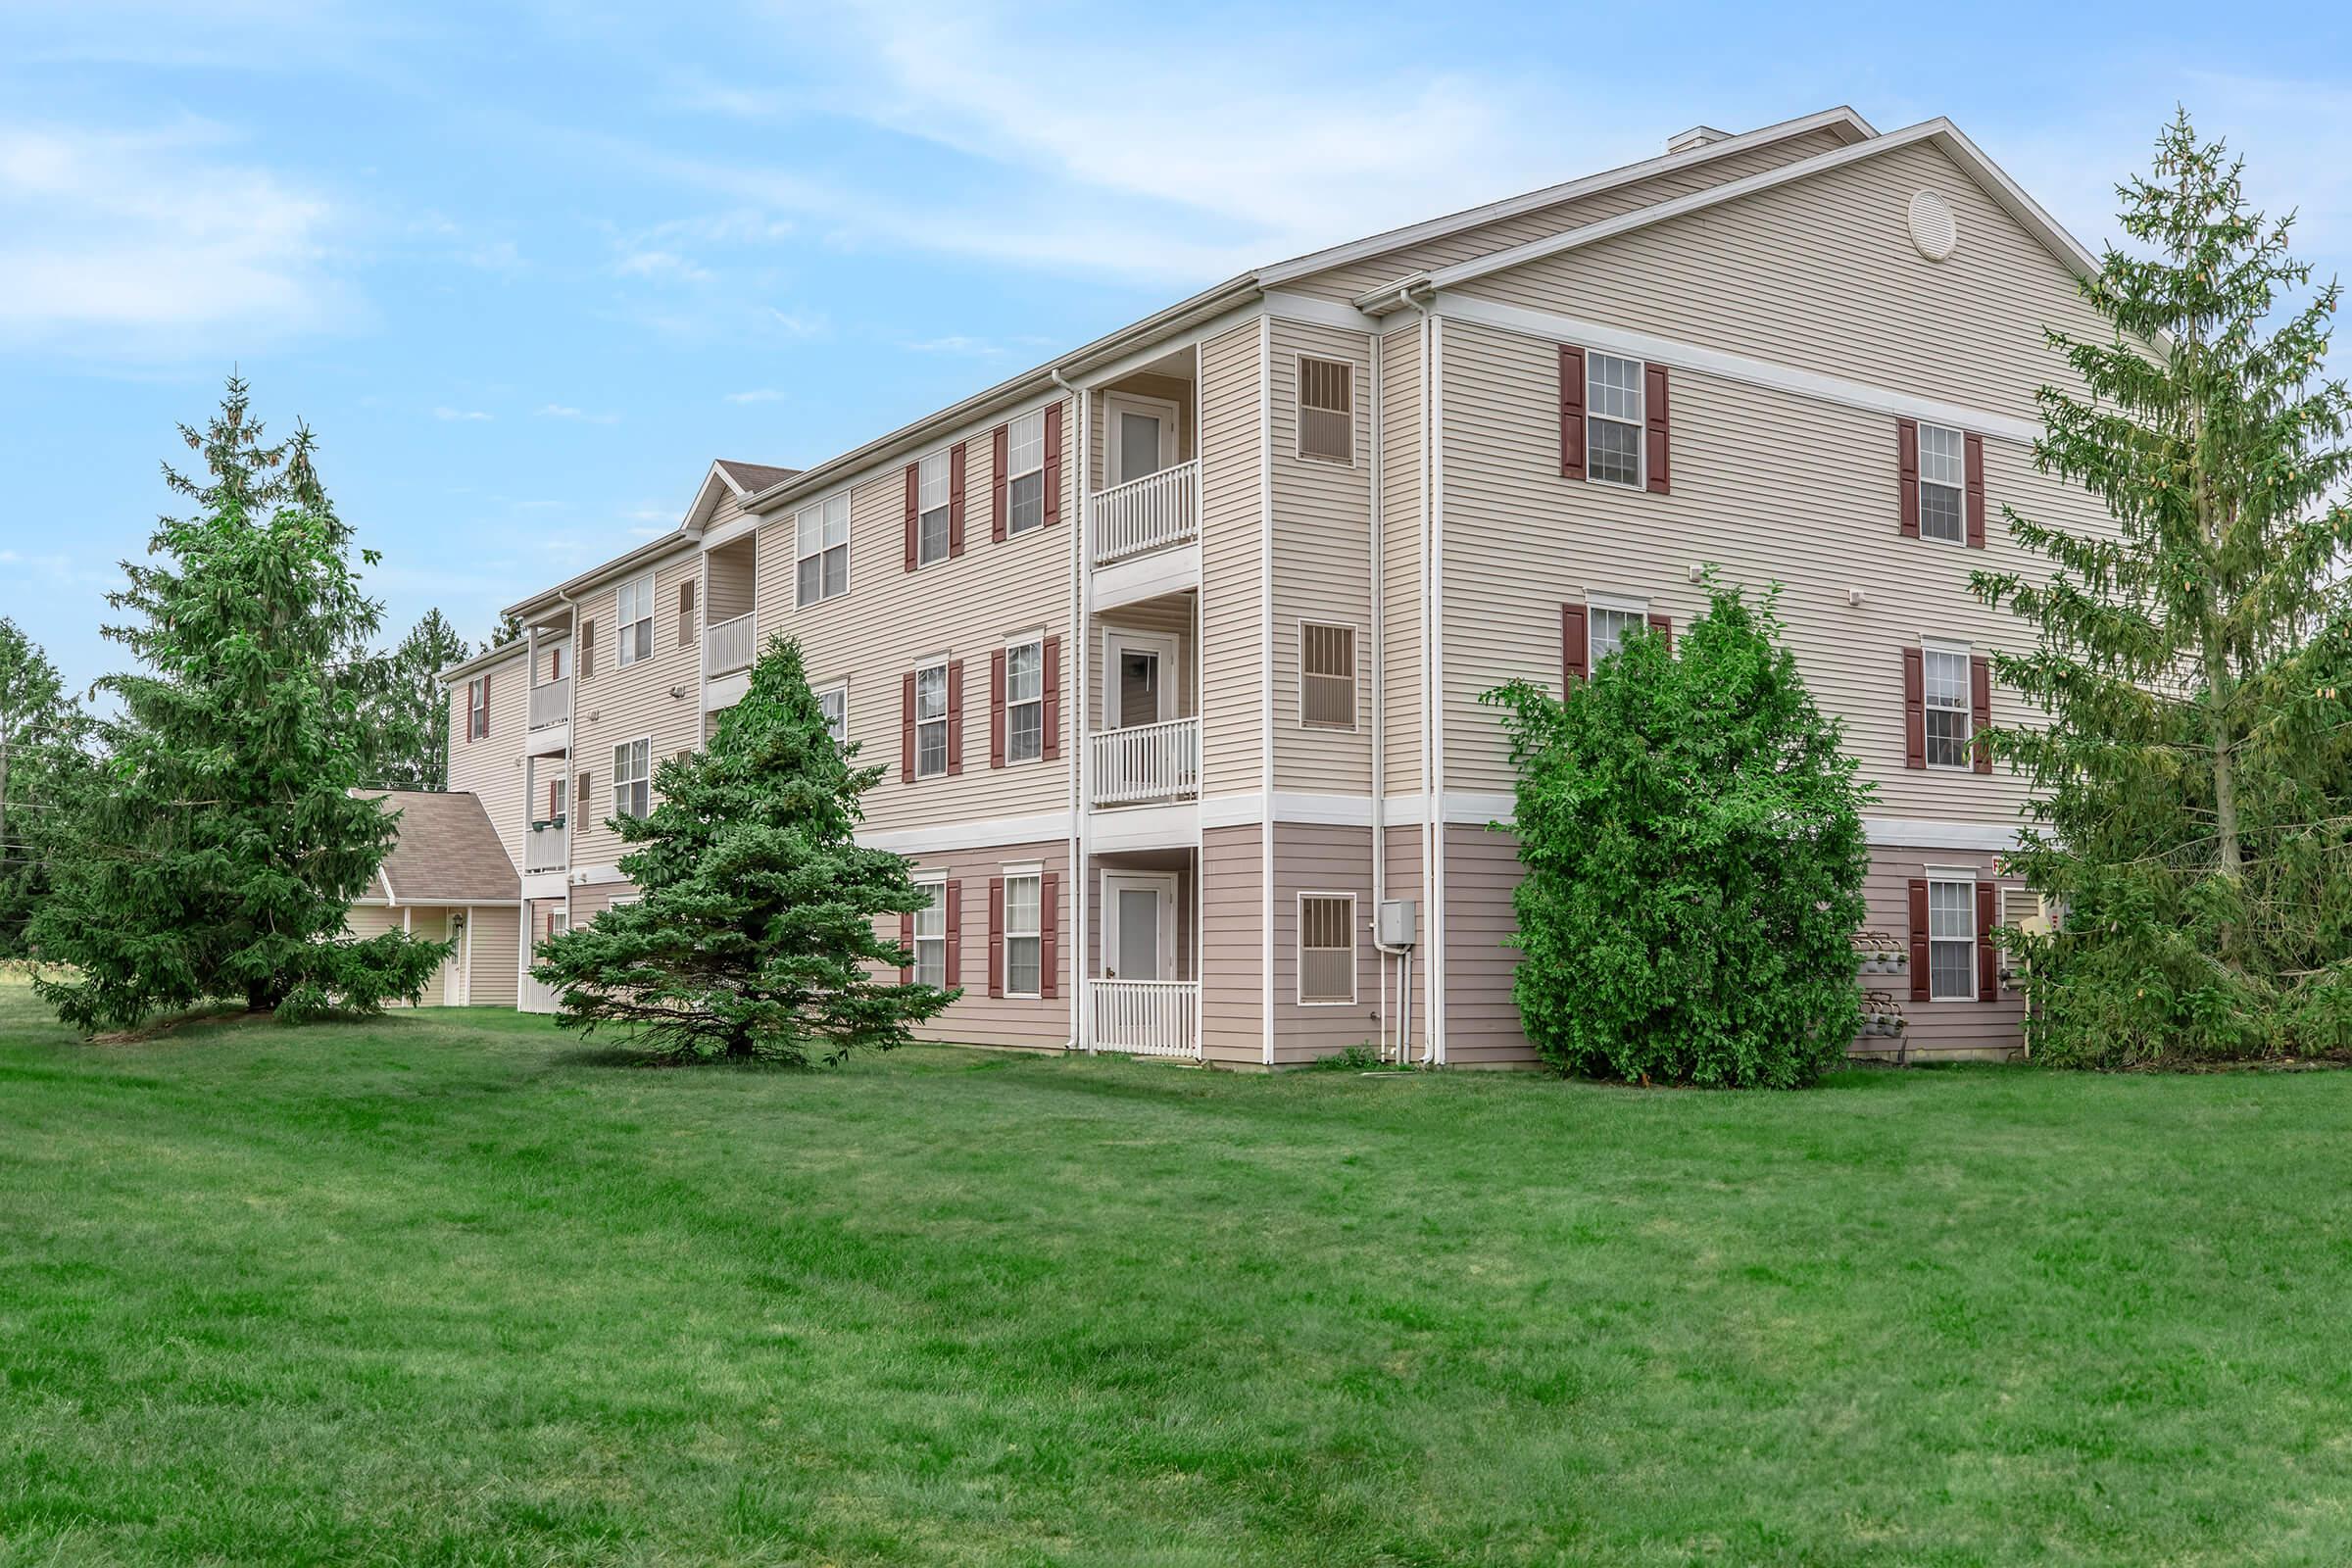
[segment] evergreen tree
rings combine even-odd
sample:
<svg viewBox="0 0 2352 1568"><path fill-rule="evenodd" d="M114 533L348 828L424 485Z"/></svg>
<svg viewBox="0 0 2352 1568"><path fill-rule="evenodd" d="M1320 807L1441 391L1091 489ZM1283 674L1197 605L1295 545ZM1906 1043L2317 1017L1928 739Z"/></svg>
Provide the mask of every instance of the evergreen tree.
<svg viewBox="0 0 2352 1568"><path fill-rule="evenodd" d="M1777 587L1759 608L1709 581L1710 609L1683 631L1679 656L1664 637L1639 630L1559 699L1539 685L1516 681L1482 699L1503 708L1517 778L1513 828L1525 875L1513 894L1521 955L1513 990L1529 1039L1561 1070L1630 1080L1743 1087L1798 1087L1839 1060L1861 1024L1853 938L1866 911L1861 889L1869 856L1859 814L1871 796L1834 719L1822 715L1804 687L1775 610Z"/></svg>
<svg viewBox="0 0 2352 1568"><path fill-rule="evenodd" d="M2184 112L2160 134L2152 175L2119 187L2123 226L2139 253L2109 249L2082 293L2114 329L2098 338L2047 333L2088 394L2044 387L2036 466L2079 484L2104 504L2114 527L2083 532L2005 512L2013 538L2048 563L2047 576L1980 571L1977 593L2036 623L2037 649L2027 657L1995 656L1995 673L2039 710L2036 723L1990 732L1991 748L2038 787L2013 866L2063 911L2054 936L2009 939L2027 953L2037 1056L2087 1063L2352 1047L2352 980L2345 935L2352 775L2345 772L2342 646L2352 603L2336 565L2352 545L2352 514L2337 503L2352 458L2341 445L2351 408L2343 384L2319 375L2340 291L2333 283L2290 309L2311 270L2288 256L2289 225L2250 210L2223 143L2200 143Z"/></svg>
<svg viewBox="0 0 2352 1568"><path fill-rule="evenodd" d="M628 1024L662 1060L754 1059L797 1065L839 1062L855 1049L890 1049L907 1040L909 1024L936 1015L957 993L881 976L911 961L906 950L876 934L876 917L914 911L926 904L899 855L856 845L861 798L883 774L834 743L805 676L797 644L778 638L762 653L742 699L724 712L708 750L662 762L653 782L662 800L646 818L618 817L611 825L632 849L618 861L642 897L539 945L534 976L562 992L558 1023L589 1032L606 1023Z"/></svg>
<svg viewBox="0 0 2352 1568"><path fill-rule="evenodd" d="M368 695L364 708L369 754L368 782L385 788L441 791L448 787L450 703L438 680L438 672L470 657L470 648L436 608L427 612L382 664L381 679Z"/></svg>
<svg viewBox="0 0 2352 1568"><path fill-rule="evenodd" d="M165 469L172 488L197 503L191 517L160 519L147 564L123 563L129 586L109 596L127 622L106 628L144 667L102 680L121 710L99 727L106 760L72 791L47 841L53 885L32 918L31 939L42 958L72 967L35 978L36 990L75 1027L129 1026L156 1011L221 998L295 1019L417 996L448 949L397 933L360 942L343 935L350 902L372 882L397 829L375 802L348 793L361 779L363 729L357 708L367 642L379 617L346 560L351 538L319 485L308 429L272 446L249 416L246 385L232 376L220 410L204 430L181 429L207 466L201 482Z"/></svg>
<svg viewBox="0 0 2352 1568"><path fill-rule="evenodd" d="M512 610L503 612L490 637L482 644L480 652L489 652L508 645L523 636L525 628L520 616Z"/></svg>
<svg viewBox="0 0 2352 1568"><path fill-rule="evenodd" d="M48 879L41 823L74 774L87 722L46 655L10 620L0 616L0 957L22 956L25 952L25 929L33 906L47 891Z"/></svg>

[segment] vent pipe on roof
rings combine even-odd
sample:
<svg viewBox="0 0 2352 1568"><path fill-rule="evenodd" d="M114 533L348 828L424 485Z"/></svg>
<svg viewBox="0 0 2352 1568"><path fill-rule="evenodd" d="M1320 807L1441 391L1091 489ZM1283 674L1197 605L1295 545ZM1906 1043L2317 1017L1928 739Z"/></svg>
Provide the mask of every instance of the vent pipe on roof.
<svg viewBox="0 0 2352 1568"><path fill-rule="evenodd" d="M1706 125L1697 125L1670 137L1667 143L1667 151L1670 155L1682 153L1712 143L1730 139L1731 133Z"/></svg>

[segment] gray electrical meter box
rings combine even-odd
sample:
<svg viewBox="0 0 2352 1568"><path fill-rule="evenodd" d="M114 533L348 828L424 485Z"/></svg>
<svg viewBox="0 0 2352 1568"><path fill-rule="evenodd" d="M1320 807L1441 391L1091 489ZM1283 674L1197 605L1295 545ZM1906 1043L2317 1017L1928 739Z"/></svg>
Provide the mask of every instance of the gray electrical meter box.
<svg viewBox="0 0 2352 1568"><path fill-rule="evenodd" d="M1416 944L1417 907L1416 900L1386 900L1377 906L1376 940L1380 946L1391 948L1410 948Z"/></svg>

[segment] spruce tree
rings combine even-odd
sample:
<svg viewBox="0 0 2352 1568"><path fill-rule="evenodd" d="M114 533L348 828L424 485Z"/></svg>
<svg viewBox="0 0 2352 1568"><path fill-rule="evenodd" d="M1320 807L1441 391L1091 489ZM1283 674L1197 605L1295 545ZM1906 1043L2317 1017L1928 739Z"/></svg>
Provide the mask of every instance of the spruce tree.
<svg viewBox="0 0 2352 1568"><path fill-rule="evenodd" d="M142 668L102 679L121 709L100 726L105 765L86 774L65 802L47 848L54 884L33 917L30 937L42 959L71 966L35 977L36 988L69 1024L129 1027L156 1011L225 999L292 1020L417 996L448 949L395 933L361 942L344 935L349 904L372 883L397 830L375 802L349 793L361 780L365 734L357 705L378 608L365 597L349 561L350 531L335 515L315 469L315 442L307 428L272 446L250 416L246 385L231 377L220 411L202 431L181 427L207 467L201 481L165 469L172 488L197 503L189 518L161 518L146 563L123 563L129 585L109 598L128 617L105 633L130 650Z"/></svg>
<svg viewBox="0 0 2352 1568"><path fill-rule="evenodd" d="M438 679L438 672L468 658L471 649L436 608L426 612L381 665L380 676L363 704L368 750L368 782L384 788L440 791L448 787L450 705Z"/></svg>
<svg viewBox="0 0 2352 1568"><path fill-rule="evenodd" d="M647 818L619 817L610 824L632 849L619 860L641 897L541 944L533 975L561 992L559 1025L590 1032L609 1023L629 1026L657 1059L675 1062L725 1059L836 1064L856 1049L889 1049L906 1041L910 1024L936 1015L957 993L884 975L912 961L903 948L876 933L876 917L914 911L926 904L901 856L856 844L861 798L885 770L855 765L854 749L836 746L806 679L797 643L772 639L706 750L662 762L653 781L661 799Z"/></svg>
<svg viewBox="0 0 2352 1568"><path fill-rule="evenodd" d="M11 620L0 616L0 957L22 956L25 952L25 932L31 910L47 890L48 876L41 825L74 773L87 722L47 656Z"/></svg>
<svg viewBox="0 0 2352 1568"><path fill-rule="evenodd" d="M2036 624L2034 653L1994 658L1995 674L2038 710L2033 723L1990 731L1991 748L2037 786L2014 867L2062 911L2055 936L2010 940L2026 951L2037 1055L2089 1063L2352 1047L2352 981L2344 936L2352 781L2343 768L2347 707L2339 673L2351 601L2337 566L2352 546L2352 513L2337 503L2352 458L2341 445L2351 408L2343 384L2320 373L2340 290L2333 282L2294 305L2311 270L2288 255L2291 219L2272 221L2246 204L2237 162L2220 142L2200 143L2184 111L2159 135L2152 173L2118 187L2132 253L2110 247L2081 291L2113 329L2101 337L2047 333L2084 389L2043 388L2035 464L2103 502L2114 526L2086 532L2004 511L2013 538L2048 564L2046 573L1978 572L1976 592Z"/></svg>
<svg viewBox="0 0 2352 1568"><path fill-rule="evenodd" d="M520 616L512 610L502 613L489 638L481 645L480 652L487 653L515 641L523 636L525 629Z"/></svg>

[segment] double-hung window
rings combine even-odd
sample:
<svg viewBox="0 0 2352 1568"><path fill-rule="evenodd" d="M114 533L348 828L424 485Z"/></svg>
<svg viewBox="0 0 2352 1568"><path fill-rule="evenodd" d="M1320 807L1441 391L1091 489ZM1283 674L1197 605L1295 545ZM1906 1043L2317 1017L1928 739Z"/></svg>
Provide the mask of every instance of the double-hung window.
<svg viewBox="0 0 2352 1568"><path fill-rule="evenodd" d="M1931 767L1968 768L1974 764L1968 751L1971 734L1971 661L1968 652L1927 646L1922 652L1925 761Z"/></svg>
<svg viewBox="0 0 2352 1568"><path fill-rule="evenodd" d="M797 605L804 607L846 594L848 588L849 557L850 497L847 490L797 514Z"/></svg>
<svg viewBox="0 0 2352 1568"><path fill-rule="evenodd" d="M1928 883L1929 907L1930 998L1936 1001L1975 1001L1977 996L1976 883L1972 880L1940 880L1931 877Z"/></svg>
<svg viewBox="0 0 2352 1568"><path fill-rule="evenodd" d="M815 695L828 734L838 747L847 744L847 682L842 682L817 690Z"/></svg>
<svg viewBox="0 0 2352 1568"><path fill-rule="evenodd" d="M469 681L467 685L467 736L468 740L487 738L489 731L489 681L487 675Z"/></svg>
<svg viewBox="0 0 2352 1568"><path fill-rule="evenodd" d="M942 662L918 669L915 682L916 777L931 777L945 774L949 768L949 714L948 664Z"/></svg>
<svg viewBox="0 0 2352 1568"><path fill-rule="evenodd" d="M1607 605L1592 602L1588 610L1588 668L1596 669L1601 662L1621 649L1628 634L1646 627L1646 612L1644 608Z"/></svg>
<svg viewBox="0 0 2352 1568"><path fill-rule="evenodd" d="M1041 994L1041 875L1035 872L1005 876L1004 886L1004 991L1009 996L1033 997Z"/></svg>
<svg viewBox="0 0 2352 1568"><path fill-rule="evenodd" d="M626 666L652 658L655 579L651 574L623 585L616 592L616 629L617 664Z"/></svg>
<svg viewBox="0 0 2352 1568"><path fill-rule="evenodd" d="M1593 351L1587 354L1587 473L1591 480L1640 488L1643 484L1642 462L1644 422L1642 363Z"/></svg>
<svg viewBox="0 0 2352 1568"><path fill-rule="evenodd" d="M918 879L917 885L927 896L929 903L914 912L914 978L916 983L943 989L949 984L947 972L947 882L942 878Z"/></svg>
<svg viewBox="0 0 2352 1568"><path fill-rule="evenodd" d="M951 514L950 499L951 454L944 450L926 456L920 461L918 472L918 524L917 564L921 565L948 559L951 547Z"/></svg>
<svg viewBox="0 0 2352 1568"><path fill-rule="evenodd" d="M1005 760L1008 764L1042 759L1044 747L1044 699L1043 644L1033 641L1007 648L1005 655Z"/></svg>
<svg viewBox="0 0 2352 1568"><path fill-rule="evenodd" d="M1921 537L1958 543L1966 543L1965 479L1965 433L1957 429L1922 423L1918 426L1919 448L1919 520Z"/></svg>
<svg viewBox="0 0 2352 1568"><path fill-rule="evenodd" d="M1005 533L1019 534L1044 524L1045 476L1045 411L1040 409L1010 420L1006 431Z"/></svg>
<svg viewBox="0 0 2352 1568"><path fill-rule="evenodd" d="M650 812L650 781L651 765L650 737L635 740L612 748L612 815L645 818Z"/></svg>

